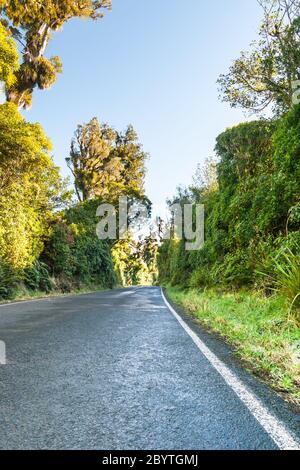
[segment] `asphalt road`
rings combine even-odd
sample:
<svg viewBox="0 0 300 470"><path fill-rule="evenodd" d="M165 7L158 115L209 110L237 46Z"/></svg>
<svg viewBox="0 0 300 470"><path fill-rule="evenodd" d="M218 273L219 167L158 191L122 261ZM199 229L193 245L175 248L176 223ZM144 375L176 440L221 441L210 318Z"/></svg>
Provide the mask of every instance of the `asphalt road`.
<svg viewBox="0 0 300 470"><path fill-rule="evenodd" d="M8 364L0 366L0 449L103 449L107 450L152 449L170 450L209 449L277 449L278 445L260 422L200 350L164 303L159 288L130 288L75 297L67 297L0 306L0 339L6 343ZM193 331L230 369L235 375L286 428L297 439L300 417L272 392L240 367L227 347L223 343L204 332L191 321L186 319Z"/></svg>

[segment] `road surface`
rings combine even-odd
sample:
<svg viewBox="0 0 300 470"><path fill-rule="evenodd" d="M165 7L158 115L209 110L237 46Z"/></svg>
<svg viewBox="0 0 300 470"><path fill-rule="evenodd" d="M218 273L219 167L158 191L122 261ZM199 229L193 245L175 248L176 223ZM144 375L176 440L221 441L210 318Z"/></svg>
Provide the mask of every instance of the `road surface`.
<svg viewBox="0 0 300 470"><path fill-rule="evenodd" d="M160 288L144 288L140 287L85 295L50 299L0 306L0 339L6 343L7 365L0 365L0 449L70 449L141 450L264 449L274 449L298 446L300 417L272 392L240 367L230 350L221 342L203 331L188 318L181 325L163 300ZM209 349L207 356L198 348L197 339ZM242 388L241 393L234 389L236 381ZM221 360L221 369L217 370L215 362ZM191 330L197 334L196 340L191 337ZM251 404L259 403L258 412ZM244 395L244 385L251 396Z"/></svg>

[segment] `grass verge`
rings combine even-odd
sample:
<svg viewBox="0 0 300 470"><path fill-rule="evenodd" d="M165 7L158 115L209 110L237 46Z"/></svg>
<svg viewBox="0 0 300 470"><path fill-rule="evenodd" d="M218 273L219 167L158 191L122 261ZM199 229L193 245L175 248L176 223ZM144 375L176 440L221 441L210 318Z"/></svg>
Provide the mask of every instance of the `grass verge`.
<svg viewBox="0 0 300 470"><path fill-rule="evenodd" d="M287 319L287 311L284 299L277 297L267 298L260 293L250 292L226 293L212 290L202 292L194 290L182 290L172 287L167 287L167 292L170 299L182 307L199 321L205 328L217 333L233 346L237 354L249 367L252 371L269 384L287 400L300 407L300 330L295 323Z"/></svg>
<svg viewBox="0 0 300 470"><path fill-rule="evenodd" d="M48 294L44 292L40 291L32 291L25 289L16 290L13 297L8 300L0 300L0 305L12 303L21 301L36 300L49 298L66 297L70 296L87 294L107 290L102 286L88 286L86 287L79 288L72 290L67 293L63 293L59 290L55 291L56 290L52 291Z"/></svg>

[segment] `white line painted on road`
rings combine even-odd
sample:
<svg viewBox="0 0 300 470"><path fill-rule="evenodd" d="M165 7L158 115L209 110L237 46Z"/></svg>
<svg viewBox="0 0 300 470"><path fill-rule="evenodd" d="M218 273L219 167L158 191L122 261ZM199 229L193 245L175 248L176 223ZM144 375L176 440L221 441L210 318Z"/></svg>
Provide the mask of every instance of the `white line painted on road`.
<svg viewBox="0 0 300 470"><path fill-rule="evenodd" d="M6 346L5 342L0 340L0 365L6 365Z"/></svg>
<svg viewBox="0 0 300 470"><path fill-rule="evenodd" d="M238 378L203 342L173 308L167 300L161 288L162 298L169 309L174 316L202 353L223 378L260 424L276 444L281 450L300 450L300 443L285 426L282 422L277 419L263 404Z"/></svg>

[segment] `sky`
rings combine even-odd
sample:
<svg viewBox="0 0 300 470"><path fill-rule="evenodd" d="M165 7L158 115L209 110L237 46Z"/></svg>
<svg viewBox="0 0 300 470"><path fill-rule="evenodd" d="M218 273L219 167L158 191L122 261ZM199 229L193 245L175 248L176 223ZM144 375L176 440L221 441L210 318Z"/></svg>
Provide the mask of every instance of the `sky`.
<svg viewBox="0 0 300 470"><path fill-rule="evenodd" d="M213 155L216 136L227 128L246 119L242 111L230 109L229 104L220 102L218 95L217 78L222 73L226 73L231 63L257 36L261 15L261 11L255 0L133 0L113 0L113 11L105 13L105 18L96 22L89 20L74 20L65 25L62 31L55 33L47 51L48 56L59 55L63 62L64 70L51 90L35 92L32 110L25 112L27 120L40 122L53 143L54 162L61 167L63 176L70 175L64 160L69 153L71 139L78 124L87 122L94 116L120 130L124 129L131 123L137 131L145 151L150 155L147 165L146 189L148 197L153 201L155 214L161 212L167 198L173 196L178 185L189 185L199 163L203 163L207 157Z"/></svg>

